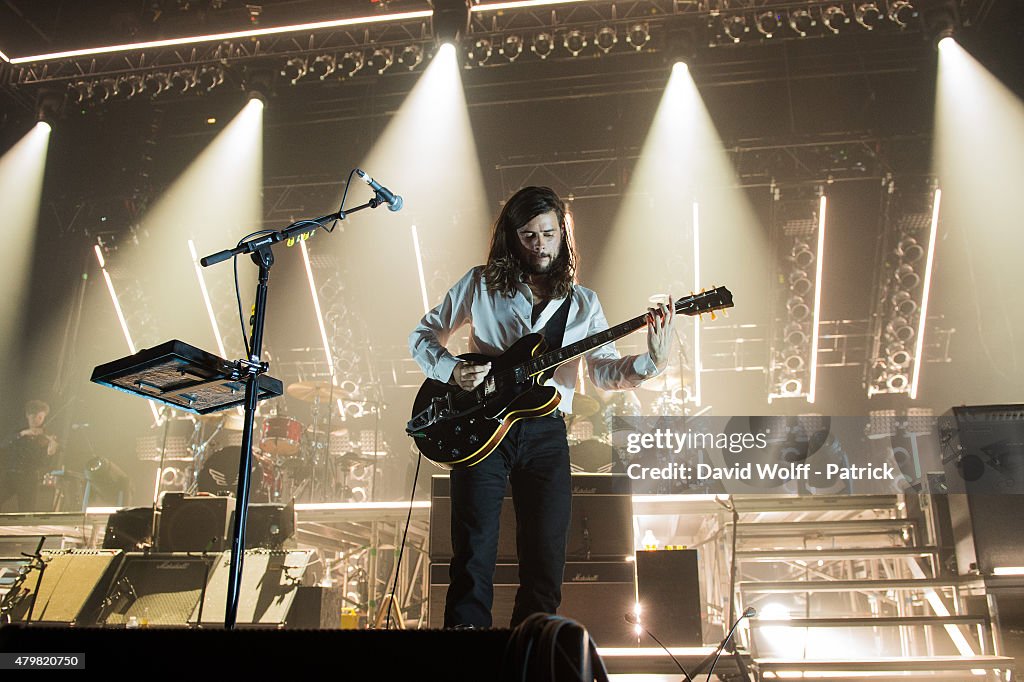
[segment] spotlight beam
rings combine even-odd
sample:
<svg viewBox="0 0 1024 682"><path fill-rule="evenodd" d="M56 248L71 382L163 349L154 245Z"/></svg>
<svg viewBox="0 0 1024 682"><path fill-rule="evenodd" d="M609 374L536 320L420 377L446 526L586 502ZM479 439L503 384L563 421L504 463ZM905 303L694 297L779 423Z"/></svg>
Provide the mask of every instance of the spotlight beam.
<svg viewBox="0 0 1024 682"><path fill-rule="evenodd" d="M936 188L934 193L928 252L923 283L923 291L917 335L914 363L914 369L910 395L911 399L916 399L917 395L922 363L923 345L933 268L937 231L942 193L940 188Z"/></svg>
<svg viewBox="0 0 1024 682"><path fill-rule="evenodd" d="M373 24L428 18L432 16L432 10L417 11L336 19L324 21L223 33L202 35L180 38L114 45L13 58L8 61L13 64L22 64L85 56L209 42L224 41L288 33L309 31L358 25Z"/></svg>
<svg viewBox="0 0 1024 682"><path fill-rule="evenodd" d="M823 261L825 237L827 198L822 194L819 207L819 229L818 236L814 308L811 350L809 388L807 396L807 402L813 404L815 401L815 395L818 360L818 351L820 328L820 313L822 293Z"/></svg>

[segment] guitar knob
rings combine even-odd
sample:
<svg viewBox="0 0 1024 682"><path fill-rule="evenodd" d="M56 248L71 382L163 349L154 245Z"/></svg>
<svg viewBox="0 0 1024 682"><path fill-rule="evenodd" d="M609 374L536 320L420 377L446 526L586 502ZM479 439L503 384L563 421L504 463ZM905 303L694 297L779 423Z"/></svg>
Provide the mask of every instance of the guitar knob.
<svg viewBox="0 0 1024 682"><path fill-rule="evenodd" d="M454 456L460 456L461 452L459 449L456 448L451 450L451 455Z"/></svg>
<svg viewBox="0 0 1024 682"><path fill-rule="evenodd" d="M469 443L474 444L476 444L479 440L479 439L478 435L474 434L468 438Z"/></svg>
<svg viewBox="0 0 1024 682"><path fill-rule="evenodd" d="M462 430L462 429L461 425L456 425L453 430L456 435L457 435L461 434Z"/></svg>

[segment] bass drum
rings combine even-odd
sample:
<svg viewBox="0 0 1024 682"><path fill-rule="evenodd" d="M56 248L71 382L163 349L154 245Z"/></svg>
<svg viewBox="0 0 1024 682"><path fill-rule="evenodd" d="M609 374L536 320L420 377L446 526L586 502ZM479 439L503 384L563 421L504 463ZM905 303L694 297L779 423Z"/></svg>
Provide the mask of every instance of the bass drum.
<svg viewBox="0 0 1024 682"><path fill-rule="evenodd" d="M215 495L233 495L237 493L239 465L241 456L239 447L226 447L216 451L207 458L197 478L197 492ZM251 490L250 498L255 499L264 494L269 480L273 480L273 466L254 451L252 461L250 485Z"/></svg>

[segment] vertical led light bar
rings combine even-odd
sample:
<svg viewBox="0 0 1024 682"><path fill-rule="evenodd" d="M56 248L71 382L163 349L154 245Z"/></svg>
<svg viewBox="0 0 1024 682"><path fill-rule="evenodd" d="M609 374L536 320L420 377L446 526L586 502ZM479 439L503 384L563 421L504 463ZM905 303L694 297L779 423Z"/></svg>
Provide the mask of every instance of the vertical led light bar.
<svg viewBox="0 0 1024 682"><path fill-rule="evenodd" d="M137 353L137 349L129 331L126 320L110 276L105 266L105 262L100 245L96 243L94 250L99 264L118 319L131 354L133 355ZM161 424L160 416L155 404L151 401L147 401L154 419L154 424Z"/></svg>
<svg viewBox="0 0 1024 682"><path fill-rule="evenodd" d="M694 394L695 404L698 408L702 405L701 372L700 317L696 315L693 319L694 330L693 335L693 359L695 390ZM698 201L693 202L693 236L694 292L698 291L701 287L700 276L699 205Z"/></svg>
<svg viewBox="0 0 1024 682"><path fill-rule="evenodd" d="M329 374L333 385L335 378L335 373L331 349L328 340L318 295L312 270L307 248L305 243L306 239L299 239L299 243L310 287L311 295L323 345Z"/></svg>
<svg viewBox="0 0 1024 682"><path fill-rule="evenodd" d="M94 250L115 309L116 314L131 354L135 354L137 350L130 333L126 321L110 276L105 267L105 260L102 254L101 248L98 244L94 246Z"/></svg>
<svg viewBox="0 0 1024 682"><path fill-rule="evenodd" d="M420 285L424 314L426 314L430 309L425 280L424 270L417 228L417 225L412 225L411 229Z"/></svg>
<svg viewBox="0 0 1024 682"><path fill-rule="evenodd" d="M927 312L933 268L938 222L940 213L941 195L941 188L936 188L934 194L932 215L927 258L923 283L923 291L914 360L914 368L910 394L911 399L916 399L918 390L923 351L923 342L927 317Z"/></svg>
<svg viewBox="0 0 1024 682"><path fill-rule="evenodd" d="M820 324L820 313L822 292L823 260L825 237L827 198L822 193L819 206L819 228L817 246L815 291L811 348L809 388L807 396L808 403L815 403L815 397L818 357L818 351Z"/></svg>
<svg viewBox="0 0 1024 682"><path fill-rule="evenodd" d="M188 245L204 302L207 310L219 352L221 357L226 359L227 355L217 321L213 310L211 301L194 244L193 240L189 239Z"/></svg>

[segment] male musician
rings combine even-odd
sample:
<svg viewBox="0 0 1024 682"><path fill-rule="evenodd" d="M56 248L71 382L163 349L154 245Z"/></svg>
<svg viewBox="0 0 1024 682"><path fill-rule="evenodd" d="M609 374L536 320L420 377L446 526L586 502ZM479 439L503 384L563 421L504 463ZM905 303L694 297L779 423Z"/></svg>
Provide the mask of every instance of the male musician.
<svg viewBox="0 0 1024 682"><path fill-rule="evenodd" d="M53 462L58 447L56 437L45 432L44 425L50 409L46 403L38 400L31 400L26 404L25 411L28 426L4 443L0 460L0 509L12 496L17 498L16 510L24 512L39 511L36 507L36 494L42 479L42 475Z"/></svg>
<svg viewBox="0 0 1024 682"><path fill-rule="evenodd" d="M516 514L520 583L511 620L513 628L534 612L555 613L560 602L571 501L570 461L563 412L571 412L579 359L561 365L550 380L561 395L559 409L551 415L516 421L495 451L474 466L452 471L451 482L453 556L444 622L446 627L488 627L492 625L493 577L496 562L500 512L507 481L511 483ZM526 334L539 332L565 346L609 327L595 292L573 283L577 260L571 233L567 230L565 205L549 187L524 187L509 199L495 222L487 264L473 268L453 286L439 305L426 314L409 338L412 355L428 377L470 390L482 383L492 364L473 364L455 357L444 347L452 333L464 324L471 324L470 351L495 356ZM648 312L648 353L622 358L611 344L600 347L585 355L592 382L604 390L636 388L643 380L659 373L668 363L673 322L672 301Z"/></svg>

